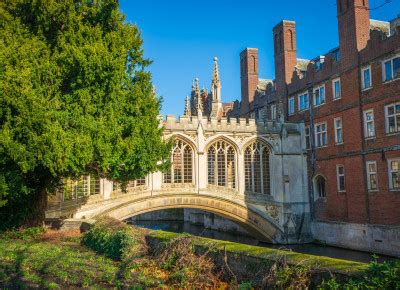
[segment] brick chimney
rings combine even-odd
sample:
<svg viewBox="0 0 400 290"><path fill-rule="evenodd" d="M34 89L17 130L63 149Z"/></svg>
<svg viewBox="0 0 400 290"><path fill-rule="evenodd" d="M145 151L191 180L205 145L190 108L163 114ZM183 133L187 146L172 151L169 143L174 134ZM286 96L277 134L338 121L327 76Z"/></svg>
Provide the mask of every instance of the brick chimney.
<svg viewBox="0 0 400 290"><path fill-rule="evenodd" d="M282 97L286 95L286 85L290 83L295 67L297 63L296 42L296 24L294 21L290 21L284 20L273 28L274 42L275 70L276 87L278 96Z"/></svg>
<svg viewBox="0 0 400 290"><path fill-rule="evenodd" d="M241 114L246 114L249 110L249 105L254 99L258 83L258 49L254 48L247 48L240 53L240 61L241 83L241 101L242 99L241 108Z"/></svg>
<svg viewBox="0 0 400 290"><path fill-rule="evenodd" d="M370 28L370 17L368 0L337 0L338 27L339 33L339 40L341 59L342 66L347 67L351 67L357 64L357 53L364 48L369 40Z"/></svg>

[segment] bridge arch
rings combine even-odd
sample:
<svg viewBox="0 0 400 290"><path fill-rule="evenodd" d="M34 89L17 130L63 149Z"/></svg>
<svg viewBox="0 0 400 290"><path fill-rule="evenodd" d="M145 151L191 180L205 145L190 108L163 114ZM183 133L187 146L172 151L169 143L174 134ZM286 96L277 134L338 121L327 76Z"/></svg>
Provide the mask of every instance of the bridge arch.
<svg viewBox="0 0 400 290"><path fill-rule="evenodd" d="M108 216L120 220L125 220L131 217L149 212L166 209L177 208L190 208L202 210L216 214L231 220L241 225L250 233L260 240L273 243L278 243L283 235L279 226L275 223L273 219L266 215L260 213L244 205L239 204L230 200L207 195L189 194L164 194L147 198L139 198L111 208L103 212L99 212L93 217L104 216Z"/></svg>

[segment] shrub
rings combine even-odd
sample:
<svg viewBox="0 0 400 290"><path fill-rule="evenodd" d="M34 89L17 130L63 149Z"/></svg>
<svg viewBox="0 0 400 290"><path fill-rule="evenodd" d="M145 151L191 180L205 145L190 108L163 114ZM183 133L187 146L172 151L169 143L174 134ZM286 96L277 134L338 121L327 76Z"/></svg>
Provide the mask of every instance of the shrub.
<svg viewBox="0 0 400 290"><path fill-rule="evenodd" d="M351 279L344 283L340 283L334 278L329 280L322 283L321 288L326 289L344 289L342 288L351 289L400 289L400 259L395 261L379 263L376 261L371 262L368 266L368 269L360 279Z"/></svg>
<svg viewBox="0 0 400 290"><path fill-rule="evenodd" d="M215 273L216 268L212 259L208 257L208 253L201 255L196 255L191 235L190 236L183 235L168 242L161 245L155 254L155 259L159 262L162 269L171 272L166 282L170 285L180 286L180 287L189 285L195 288L199 287L200 288L215 287L219 281L219 277Z"/></svg>
<svg viewBox="0 0 400 290"><path fill-rule="evenodd" d="M26 241L28 240L37 238L45 232L45 229L42 227L31 227L29 228L22 228L18 230L14 230L5 232L2 236L3 238L10 239L18 239Z"/></svg>
<svg viewBox="0 0 400 290"><path fill-rule="evenodd" d="M115 260L122 260L127 257L142 256L147 254L147 248L144 231L143 229L135 228L113 219L105 218L98 221L90 230L86 232L82 238L82 243L93 250L100 254L103 254Z"/></svg>

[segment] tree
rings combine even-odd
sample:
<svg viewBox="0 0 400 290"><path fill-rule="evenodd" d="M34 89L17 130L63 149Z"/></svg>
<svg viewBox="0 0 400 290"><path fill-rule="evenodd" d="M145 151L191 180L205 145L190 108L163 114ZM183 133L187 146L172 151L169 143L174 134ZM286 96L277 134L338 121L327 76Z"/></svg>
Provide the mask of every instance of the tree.
<svg viewBox="0 0 400 290"><path fill-rule="evenodd" d="M48 193L54 191L63 178L92 174L124 183L158 169L157 161L167 159L171 147L162 141L162 132L158 118L160 102L155 95L151 80L151 74L145 69L151 62L143 57L142 40L137 26L127 23L119 9L118 1L112 0L2 0L0 4L0 218L0 227L24 223L37 224L43 220Z"/></svg>

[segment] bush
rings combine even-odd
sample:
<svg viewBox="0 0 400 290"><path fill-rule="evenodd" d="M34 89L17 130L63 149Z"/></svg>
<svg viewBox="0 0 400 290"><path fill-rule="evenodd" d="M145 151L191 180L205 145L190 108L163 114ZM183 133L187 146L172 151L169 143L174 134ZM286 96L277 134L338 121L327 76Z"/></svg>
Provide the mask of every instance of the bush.
<svg viewBox="0 0 400 290"><path fill-rule="evenodd" d="M118 221L108 218L105 219L99 220L90 230L86 232L82 238L82 242L84 245L100 254L103 254L115 260L122 260L127 257L147 255L147 246L146 244L144 230L138 228L134 228Z"/></svg>
<svg viewBox="0 0 400 290"><path fill-rule="evenodd" d="M376 261L371 262L368 266L367 270L360 279L351 279L344 283L340 283L334 278L324 282L321 286L321 288L326 289L400 289L400 260L395 261L379 263Z"/></svg>
<svg viewBox="0 0 400 290"><path fill-rule="evenodd" d="M3 233L2 237L6 239L17 239L26 241L29 240L37 238L45 232L45 229L42 227L32 227L28 228L24 228L17 230L8 231Z"/></svg>
<svg viewBox="0 0 400 290"><path fill-rule="evenodd" d="M182 287L189 286L196 288L202 288L215 287L219 282L219 276L215 272L216 268L211 258L209 257L207 252L202 255L196 255L191 235L190 236L183 235L168 242L161 245L155 254L155 258L159 263L160 267L164 270L171 272L167 280L168 285L172 285Z"/></svg>

